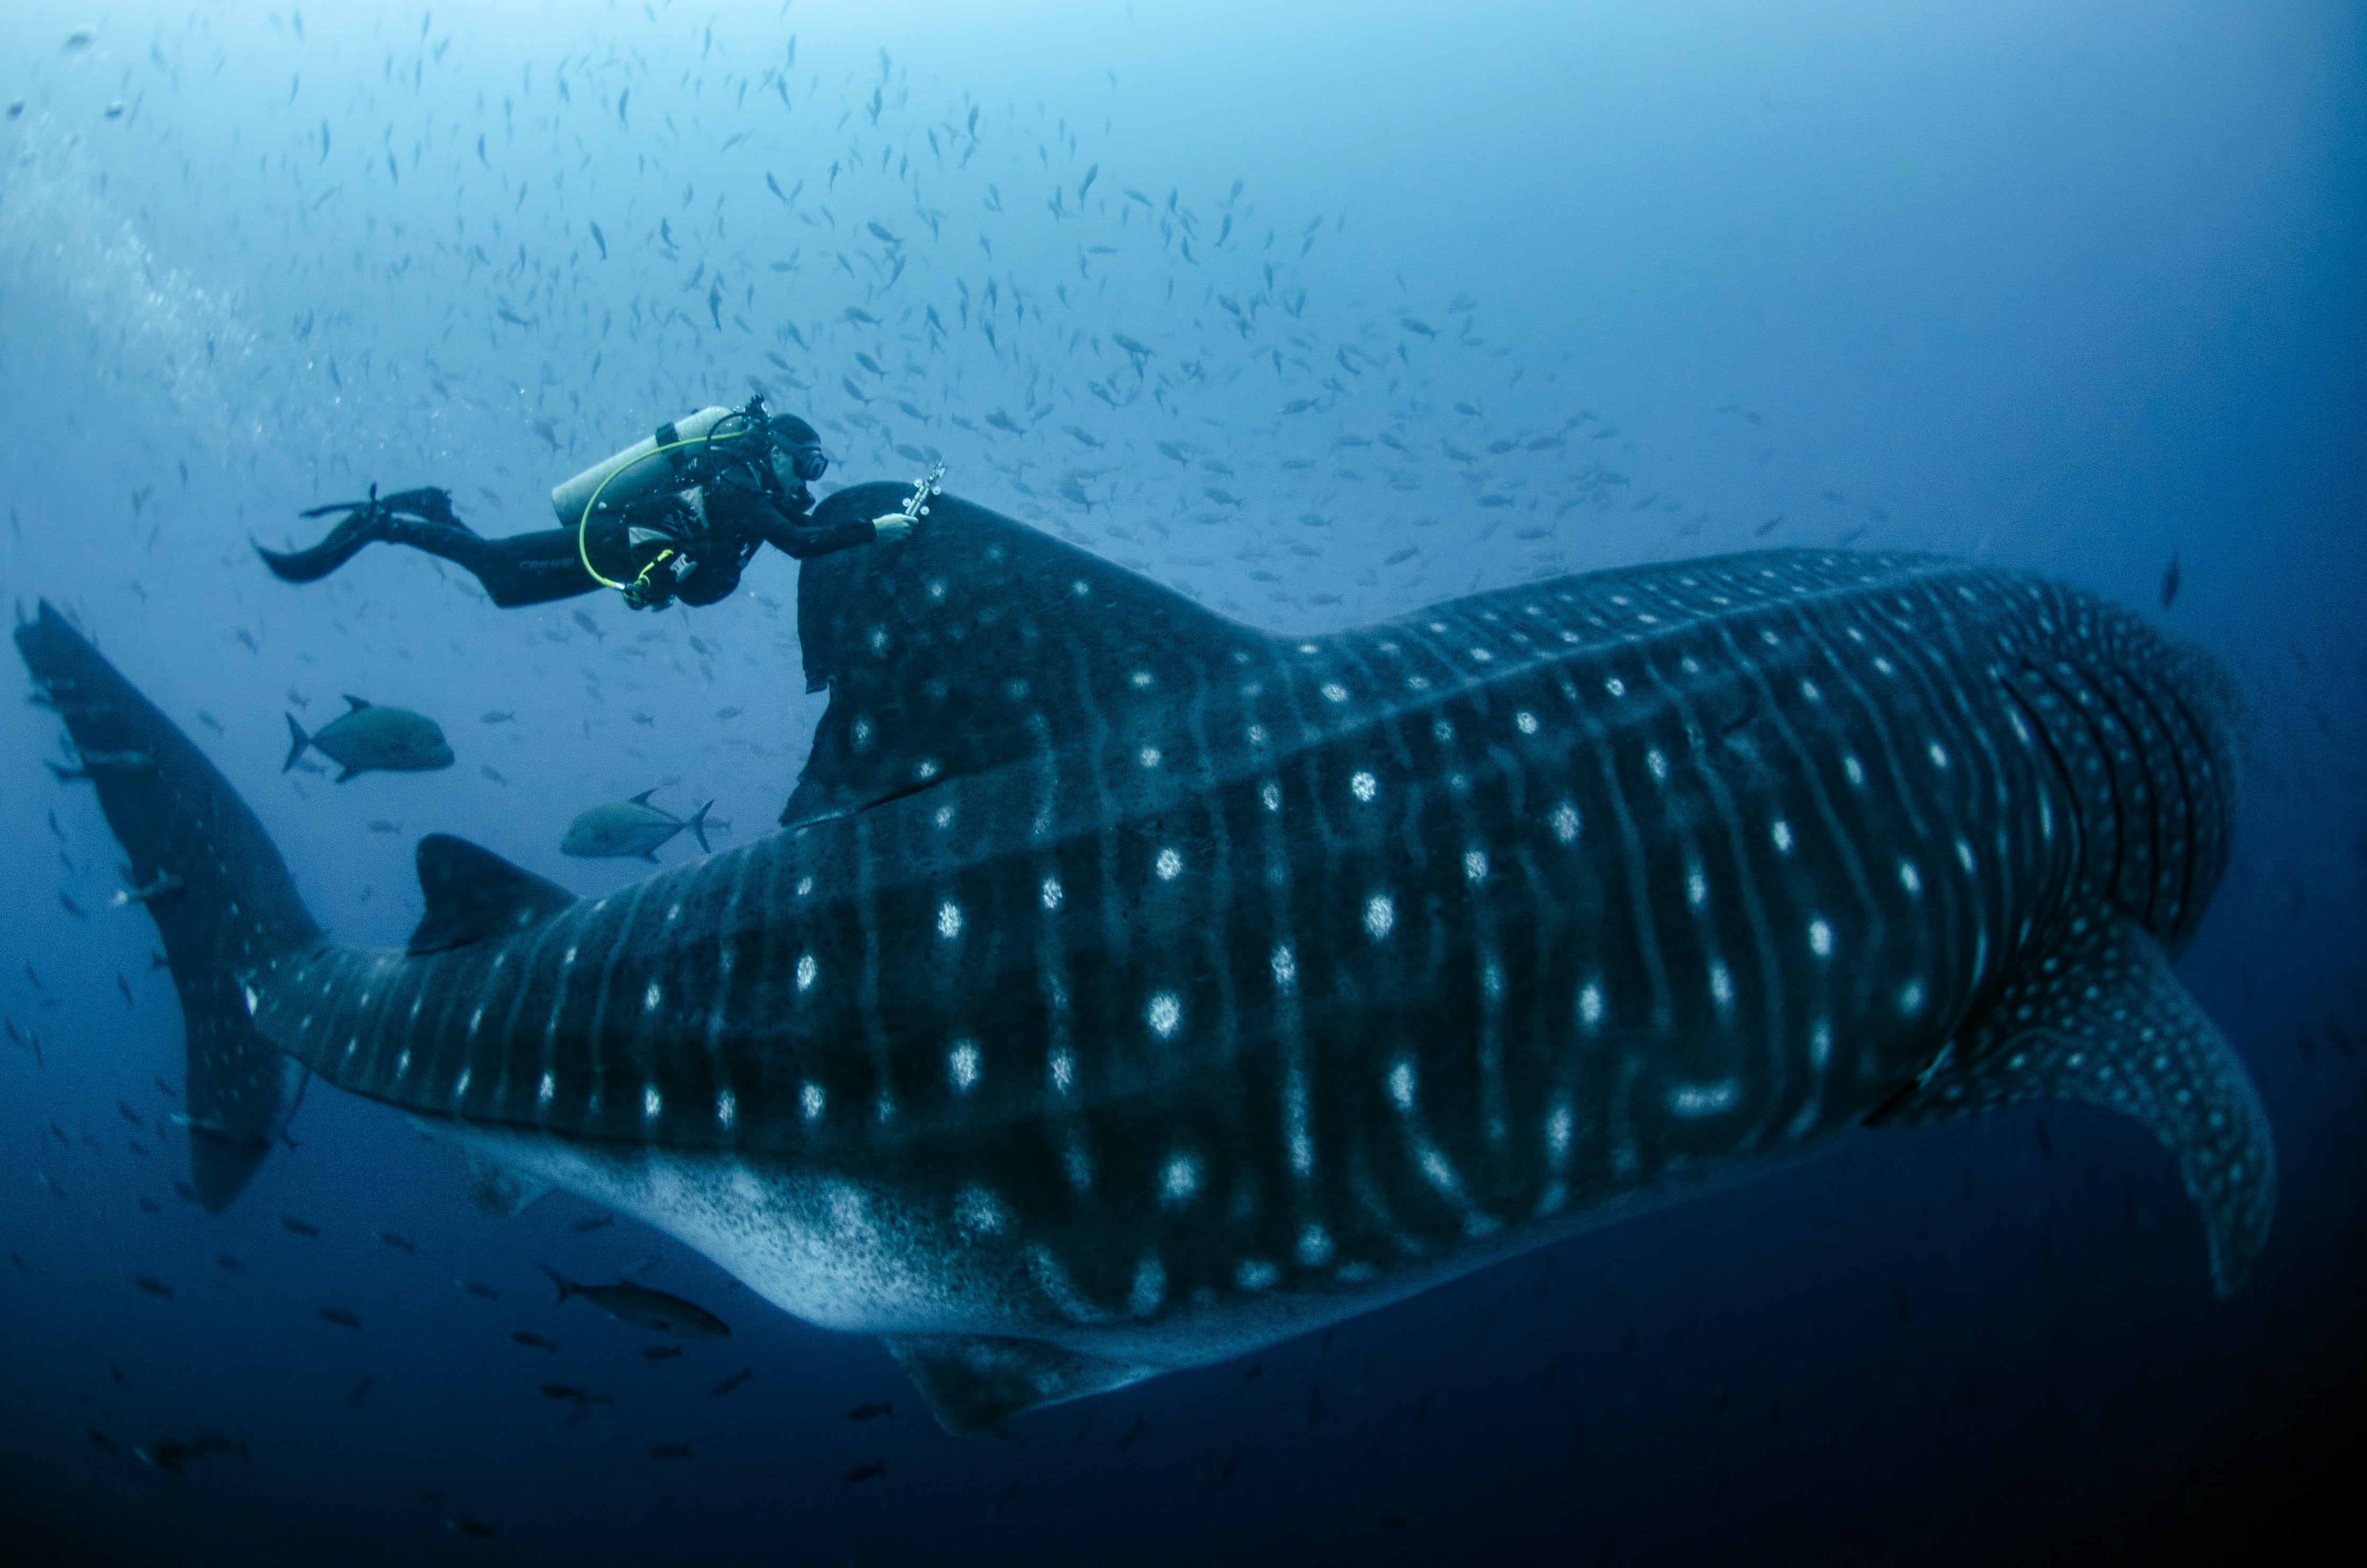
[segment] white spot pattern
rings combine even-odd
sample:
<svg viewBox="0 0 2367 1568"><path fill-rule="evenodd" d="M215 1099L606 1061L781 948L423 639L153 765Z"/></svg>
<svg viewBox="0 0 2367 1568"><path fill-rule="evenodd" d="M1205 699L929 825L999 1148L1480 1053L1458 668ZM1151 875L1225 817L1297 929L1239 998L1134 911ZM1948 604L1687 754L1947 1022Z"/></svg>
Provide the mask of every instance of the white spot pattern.
<svg viewBox="0 0 2367 1568"><path fill-rule="evenodd" d="M964 1231L973 1234L984 1235L999 1233L1004 1228L1005 1219L1001 1203L991 1191L980 1186L972 1185L964 1187L957 1197L956 1221Z"/></svg>
<svg viewBox="0 0 2367 1568"><path fill-rule="evenodd" d="M1199 1171L1196 1160L1188 1153L1177 1153L1171 1156L1161 1170L1161 1193L1166 1201L1174 1204L1188 1202L1199 1187Z"/></svg>
<svg viewBox="0 0 2367 1568"><path fill-rule="evenodd" d="M1739 1085L1736 1080L1728 1079L1713 1084L1679 1085L1672 1090L1670 1098L1671 1111L1680 1117L1697 1118L1715 1114L1731 1108L1739 1099Z"/></svg>

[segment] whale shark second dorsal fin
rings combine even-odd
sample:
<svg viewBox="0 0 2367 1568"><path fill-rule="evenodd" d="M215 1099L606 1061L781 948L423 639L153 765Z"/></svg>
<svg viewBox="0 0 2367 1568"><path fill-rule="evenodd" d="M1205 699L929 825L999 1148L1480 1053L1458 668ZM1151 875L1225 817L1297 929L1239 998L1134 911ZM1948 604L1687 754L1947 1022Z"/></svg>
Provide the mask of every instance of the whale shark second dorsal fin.
<svg viewBox="0 0 2367 1568"><path fill-rule="evenodd" d="M1155 1374L1156 1369L1099 1358L1031 1338L955 1335L890 1335L882 1341L915 1383L944 1429L956 1437L987 1431L1028 1410L1105 1392Z"/></svg>
<svg viewBox="0 0 2367 1568"><path fill-rule="evenodd" d="M575 894L464 839L438 833L420 839L415 860L426 908L406 948L412 957L440 951L529 926L574 903Z"/></svg>
<svg viewBox="0 0 2367 1568"><path fill-rule="evenodd" d="M788 826L853 812L937 783L1037 756L1085 734L1129 691L1172 700L1272 640L1163 585L977 505L939 494L908 540L841 551L803 563L797 618L810 691L829 687L831 698L797 789L780 820ZM910 487L880 483L835 493L816 510L818 525L864 521L899 507Z"/></svg>

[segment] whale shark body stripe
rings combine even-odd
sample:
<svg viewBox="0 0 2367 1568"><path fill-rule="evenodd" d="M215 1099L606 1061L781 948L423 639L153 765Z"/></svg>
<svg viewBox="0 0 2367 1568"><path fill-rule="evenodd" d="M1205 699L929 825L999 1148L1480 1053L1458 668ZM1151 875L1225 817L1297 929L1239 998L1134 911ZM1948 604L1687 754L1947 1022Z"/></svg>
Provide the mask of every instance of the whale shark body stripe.
<svg viewBox="0 0 2367 1568"><path fill-rule="evenodd" d="M907 545L807 562L798 612L809 672L832 697L779 835L566 906L505 867L432 901L422 929L483 936L413 954L289 945L250 977L256 1028L334 1083L430 1119L473 1159L626 1207L701 1247L787 1311L887 1336L954 1429L1270 1342L1582 1228L1811 1152L1872 1119L1905 1124L2044 1092L2120 1103L2179 1150L2229 1290L2266 1238L2273 1153L2241 1066L2169 975L2225 865L2236 780L2224 677L2124 613L2059 585L1929 557L1786 551L1600 574L1482 594L1358 631L1294 639L1260 633L986 510L945 496ZM2044 986L2077 961L2111 994L2072 1009ZM841 492L825 507L887 509L893 486Z"/></svg>

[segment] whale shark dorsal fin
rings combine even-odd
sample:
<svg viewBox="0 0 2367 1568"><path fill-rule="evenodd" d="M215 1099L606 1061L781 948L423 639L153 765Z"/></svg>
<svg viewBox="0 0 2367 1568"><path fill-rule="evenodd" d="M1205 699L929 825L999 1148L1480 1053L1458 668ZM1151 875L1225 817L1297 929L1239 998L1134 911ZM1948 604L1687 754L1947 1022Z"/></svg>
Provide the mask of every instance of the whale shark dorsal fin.
<svg viewBox="0 0 2367 1568"><path fill-rule="evenodd" d="M1117 1388L1154 1374L1157 1369L1131 1366L1078 1353L1036 1339L1000 1336L904 1335L883 1336L883 1343L914 1382L942 1426L951 1435L963 1436L988 1430L1027 1410Z"/></svg>
<svg viewBox="0 0 2367 1568"><path fill-rule="evenodd" d="M1920 1125L1951 1120L2012 1103L2045 1099L2082 1101L2134 1117L2177 1156L2186 1189L2204 1221L2214 1288L2224 1298L2242 1286L2266 1243L2275 1201L2276 1168L2271 1132L2256 1089L2230 1044L2174 977L2159 944L2134 923L2112 917L2085 926L2011 978L1995 1005L1953 1042L1931 1069L1870 1119L1883 1125Z"/></svg>
<svg viewBox="0 0 2367 1568"><path fill-rule="evenodd" d="M416 862L425 909L406 948L412 957L439 951L525 928L574 903L575 895L554 883L514 865L481 846L453 836L440 834L423 836L417 846Z"/></svg>
<svg viewBox="0 0 2367 1568"><path fill-rule="evenodd" d="M1166 701L1269 639L1159 584L983 507L941 494L906 540L848 549L805 562L799 574L798 628L810 689L832 693L800 781L780 820L789 826L854 811L941 782L1030 757L1085 733L1126 700ZM816 511L817 525L863 521L897 508L911 493L905 484L866 484L832 494Z"/></svg>

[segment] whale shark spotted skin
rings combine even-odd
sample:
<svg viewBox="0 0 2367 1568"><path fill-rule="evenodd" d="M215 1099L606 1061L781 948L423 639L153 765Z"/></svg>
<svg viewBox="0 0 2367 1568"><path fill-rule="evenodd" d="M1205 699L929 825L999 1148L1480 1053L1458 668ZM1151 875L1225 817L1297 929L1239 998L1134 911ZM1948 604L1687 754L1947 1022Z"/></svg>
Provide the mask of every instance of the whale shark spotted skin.
<svg viewBox="0 0 2367 1568"><path fill-rule="evenodd" d="M2275 1193L2271 1133L2241 1062L2169 974L2226 866L2236 807L2235 702L2218 668L2119 608L2053 582L1928 556L1785 551L1595 574L1489 592L1338 634L1270 636L979 506L944 496L907 544L806 562L798 609L808 680L831 697L780 833L587 902L457 838L421 840L426 914L407 949L335 948L317 936L261 830L211 766L51 609L17 634L83 751L142 749L157 767L93 780L138 879L171 869L187 888L153 910L191 1020L191 1080L246 1085L219 1136L266 1142L281 1052L339 1086L402 1108L457 1149L481 1202L508 1210L553 1185L634 1214L698 1248L781 1308L822 1326L883 1335L952 1431L1273 1343L1614 1219L1811 1154L1862 1126L1930 1123L2032 1097L2079 1098L2135 1115L2172 1149L2203 1217L2216 1286L2234 1290L2264 1245ZM861 485L824 505L869 517L902 490Z"/></svg>

